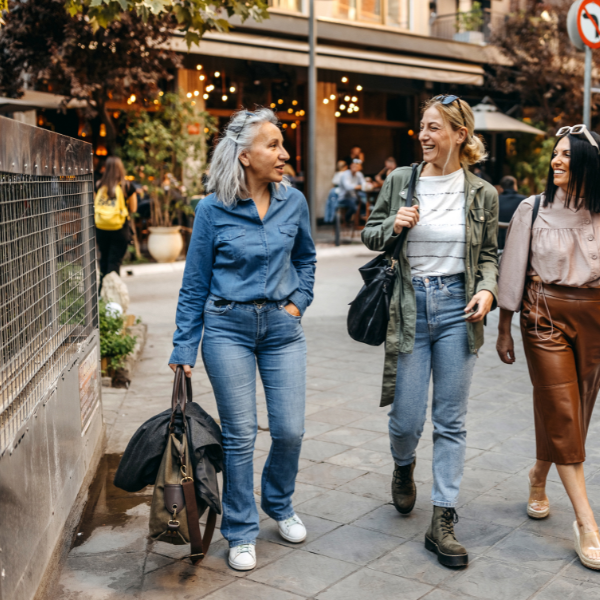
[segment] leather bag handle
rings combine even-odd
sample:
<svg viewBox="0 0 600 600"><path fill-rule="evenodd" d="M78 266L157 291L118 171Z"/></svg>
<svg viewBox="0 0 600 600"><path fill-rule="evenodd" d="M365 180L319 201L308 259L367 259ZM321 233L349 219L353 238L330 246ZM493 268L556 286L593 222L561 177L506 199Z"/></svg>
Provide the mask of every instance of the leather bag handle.
<svg viewBox="0 0 600 600"><path fill-rule="evenodd" d="M190 538L190 559L194 565L203 559L208 552L212 539L216 523L216 513L210 507L205 528L204 536L201 535L194 485L194 483L190 478L182 483L186 506L188 526Z"/></svg>
<svg viewBox="0 0 600 600"><path fill-rule="evenodd" d="M185 415L186 404L192 401L192 391L191 378L186 377L182 365L177 365L175 375L171 404L172 412L170 426L172 432L172 430L177 406L179 406L183 415L184 427L186 426Z"/></svg>
<svg viewBox="0 0 600 600"><path fill-rule="evenodd" d="M412 206L412 201L416 185L417 177L417 170L419 166L419 163L412 163L412 171L407 194L405 201L405 206L408 207ZM398 261L401 250L409 231L409 228L403 228L396 243L392 258L394 264Z"/></svg>

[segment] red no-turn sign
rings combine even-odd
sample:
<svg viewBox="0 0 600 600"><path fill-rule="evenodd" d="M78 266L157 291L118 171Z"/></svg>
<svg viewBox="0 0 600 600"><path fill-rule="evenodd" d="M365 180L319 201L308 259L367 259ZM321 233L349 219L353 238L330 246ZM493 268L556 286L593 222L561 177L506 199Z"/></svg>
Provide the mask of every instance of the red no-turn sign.
<svg viewBox="0 0 600 600"><path fill-rule="evenodd" d="M579 7L577 19L577 27L583 43L593 49L600 48L600 0L583 0Z"/></svg>

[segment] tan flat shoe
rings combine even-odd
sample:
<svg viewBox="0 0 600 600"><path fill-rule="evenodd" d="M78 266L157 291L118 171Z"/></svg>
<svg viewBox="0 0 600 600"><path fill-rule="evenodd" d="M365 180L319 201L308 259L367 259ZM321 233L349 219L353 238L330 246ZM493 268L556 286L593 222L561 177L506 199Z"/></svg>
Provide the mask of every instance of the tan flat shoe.
<svg viewBox="0 0 600 600"><path fill-rule="evenodd" d="M598 530L582 534L576 520L573 524L575 549L581 562L585 567L596 570L600 570L600 559L592 558L589 557L585 554L586 550L596 550L600 551L600 538Z"/></svg>
<svg viewBox="0 0 600 600"><path fill-rule="evenodd" d="M550 504L548 499L544 500L536 500L532 499L532 492L540 490L545 490L545 487L539 486L532 486L530 478L528 479L529 485L529 498L527 506L527 513L530 518L539 519L545 518L549 515L550 509Z"/></svg>

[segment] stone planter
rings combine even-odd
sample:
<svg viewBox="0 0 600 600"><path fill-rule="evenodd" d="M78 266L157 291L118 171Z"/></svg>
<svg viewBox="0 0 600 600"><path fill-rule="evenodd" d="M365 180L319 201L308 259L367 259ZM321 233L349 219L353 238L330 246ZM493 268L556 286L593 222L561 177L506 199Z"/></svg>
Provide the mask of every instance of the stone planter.
<svg viewBox="0 0 600 600"><path fill-rule="evenodd" d="M183 241L179 226L171 227L149 227L148 250L152 257L159 263L170 263L175 261L180 254L183 248Z"/></svg>

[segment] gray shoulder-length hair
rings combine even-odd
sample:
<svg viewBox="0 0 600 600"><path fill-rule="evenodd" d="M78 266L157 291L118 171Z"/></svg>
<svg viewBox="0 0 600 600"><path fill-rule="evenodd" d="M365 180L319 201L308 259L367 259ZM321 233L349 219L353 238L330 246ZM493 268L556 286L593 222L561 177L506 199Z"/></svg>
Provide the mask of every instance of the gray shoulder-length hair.
<svg viewBox="0 0 600 600"><path fill-rule="evenodd" d="M238 198L246 198L250 195L247 189L244 168L239 159L241 152L250 149L262 124L269 123L278 126L279 122L274 112L267 108L260 108L254 111L250 111L243 109L234 113L224 131L213 153L207 185L207 191L216 193L217 199L225 205L230 206L234 205Z"/></svg>

